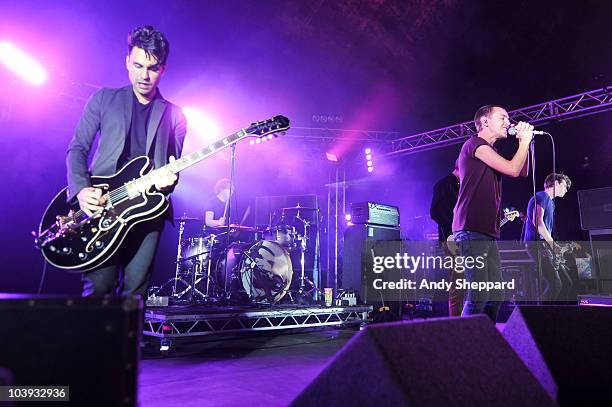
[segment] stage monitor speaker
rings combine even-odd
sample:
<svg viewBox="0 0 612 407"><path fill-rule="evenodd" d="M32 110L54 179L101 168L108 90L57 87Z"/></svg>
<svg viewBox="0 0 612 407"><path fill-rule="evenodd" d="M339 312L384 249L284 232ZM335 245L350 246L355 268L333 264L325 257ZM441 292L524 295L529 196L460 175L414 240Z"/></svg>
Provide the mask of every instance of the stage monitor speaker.
<svg viewBox="0 0 612 407"><path fill-rule="evenodd" d="M0 350L0 368L8 369L14 386L69 386L69 398L72 405L93 406L136 406L139 343L141 330L142 302L134 298L93 299L73 298L50 298L3 295L0 300L0 319L4 325Z"/></svg>
<svg viewBox="0 0 612 407"><path fill-rule="evenodd" d="M602 188L578 191L578 198L580 213L581 226L583 230L601 229L612 228L612 186L606 188Z"/></svg>
<svg viewBox="0 0 612 407"><path fill-rule="evenodd" d="M612 308L607 307L577 306L518 306L511 315L503 331L503 335L511 346L552 397L561 405L612 405L612 376L609 371L612 360Z"/></svg>
<svg viewBox="0 0 612 407"><path fill-rule="evenodd" d="M554 402L506 342L488 317L481 315L462 318L443 318L418 321L371 325L351 339L318 376L293 402L292 406L338 406L345 405L368 406L535 406L555 406Z"/></svg>
<svg viewBox="0 0 612 407"><path fill-rule="evenodd" d="M345 290L352 290L358 293L359 297L363 302L368 296L368 286L363 283L364 279L364 270L367 265L372 263L371 254L366 249L371 248L376 256L393 256L401 251L401 232L399 227L390 227L366 224L356 224L348 226L344 233L344 242L342 260L342 274L338 285Z"/></svg>

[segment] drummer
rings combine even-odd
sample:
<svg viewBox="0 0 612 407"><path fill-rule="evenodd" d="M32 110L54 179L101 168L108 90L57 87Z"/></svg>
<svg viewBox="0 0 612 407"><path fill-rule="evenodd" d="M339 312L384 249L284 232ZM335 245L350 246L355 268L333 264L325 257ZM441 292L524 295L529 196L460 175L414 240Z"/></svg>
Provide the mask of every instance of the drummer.
<svg viewBox="0 0 612 407"><path fill-rule="evenodd" d="M205 227L221 227L226 225L226 219L230 194L230 180L226 178L222 178L215 183L214 190L214 195L209 198L205 201Z"/></svg>

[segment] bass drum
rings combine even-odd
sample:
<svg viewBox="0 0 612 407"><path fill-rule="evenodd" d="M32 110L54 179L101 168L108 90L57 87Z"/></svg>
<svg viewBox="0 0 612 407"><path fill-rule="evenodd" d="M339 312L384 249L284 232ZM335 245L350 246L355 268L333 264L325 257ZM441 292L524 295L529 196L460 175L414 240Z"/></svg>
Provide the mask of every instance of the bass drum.
<svg viewBox="0 0 612 407"><path fill-rule="evenodd" d="M280 244L274 241L260 240L253 244L243 243L235 243L231 245L226 258L229 277L225 279L226 283L226 291L230 293L233 298L237 298L243 302L270 303L277 303L285 296L291 283L293 270L289 254ZM218 268L222 274L225 267L222 260Z"/></svg>

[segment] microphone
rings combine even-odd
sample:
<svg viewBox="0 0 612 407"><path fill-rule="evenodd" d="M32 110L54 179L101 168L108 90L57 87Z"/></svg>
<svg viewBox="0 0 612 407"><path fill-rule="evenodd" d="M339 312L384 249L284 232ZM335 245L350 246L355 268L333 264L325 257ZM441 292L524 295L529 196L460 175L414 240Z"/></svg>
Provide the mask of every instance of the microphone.
<svg viewBox="0 0 612 407"><path fill-rule="evenodd" d="M514 127L509 127L507 130L507 134L510 136L516 136L517 132L517 129ZM532 131L533 135L542 135L547 133L544 131L534 130Z"/></svg>

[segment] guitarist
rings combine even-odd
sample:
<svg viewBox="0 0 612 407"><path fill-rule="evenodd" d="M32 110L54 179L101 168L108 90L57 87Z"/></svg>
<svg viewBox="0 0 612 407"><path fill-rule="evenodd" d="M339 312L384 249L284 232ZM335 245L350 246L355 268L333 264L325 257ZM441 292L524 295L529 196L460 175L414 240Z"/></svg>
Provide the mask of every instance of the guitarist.
<svg viewBox="0 0 612 407"><path fill-rule="evenodd" d="M430 217L438 224L438 238L446 256L451 254L448 249L446 243L447 239L452 233L453 209L457 201L460 186L459 177L458 160L456 160L453 171L436 183L434 187L432 200L430 208ZM449 309L449 316L460 316L462 311L463 301L463 291L453 286L449 289L448 307ZM450 274L451 281L453 281L462 276L451 269Z"/></svg>
<svg viewBox="0 0 612 407"><path fill-rule="evenodd" d="M88 215L103 208L105 200L100 189L91 187L90 175L107 176L114 174L134 157L148 155L157 169L180 155L186 131L186 120L179 107L164 99L157 88L165 71L169 48L169 43L163 34L150 26L142 26L131 31L128 36L128 54L125 61L131 85L118 89L102 88L91 97L86 106L68 148L67 156L68 202L78 202L81 209ZM164 220L161 216L151 221L140 223L132 229L123 244L115 254L99 268L83 274L83 296L99 296L116 293L145 295ZM157 190L169 194L177 183L177 176L170 171L158 175L154 186ZM89 168L88 160L97 135L99 142ZM172 219L171 208L167 216ZM123 274L119 281L120 270Z"/></svg>
<svg viewBox="0 0 612 407"><path fill-rule="evenodd" d="M544 180L544 190L536 193L536 204L534 209L534 197L530 199L527 207L526 218L521 235L521 240L527 242L535 241L544 244L540 247L544 249L540 255L542 274L544 281L542 296L542 301L553 301L558 298L563 286L558 268L553 263L554 257L562 255L560 249L553 239L553 223L555 207L554 200L557 196L563 198L571 186L571 180L567 175L550 173ZM538 261L537 247L532 244L527 247L534 260ZM566 287L570 287L573 283L566 273L561 273L564 277Z"/></svg>
<svg viewBox="0 0 612 407"><path fill-rule="evenodd" d="M507 131L510 126L509 115L505 109L496 105L487 105L478 109L474 118L477 135L467 140L463 145L459 154L460 189L457 203L454 209L453 229L455 240L459 247L459 255L466 257L486 257L485 267L466 267L465 278L468 283L481 282L502 282L500 262L496 241L500 235L499 222L501 215L501 174L513 177L526 176L528 172L528 164L527 160L529 145L533 136L533 126L524 122L519 122L516 127L519 144L517 152L511 160L507 160L496 152L493 146L497 140L507 138ZM495 322L500 305L504 298L503 290L486 291L469 288L465 290L465 298L462 316L485 313Z"/></svg>

